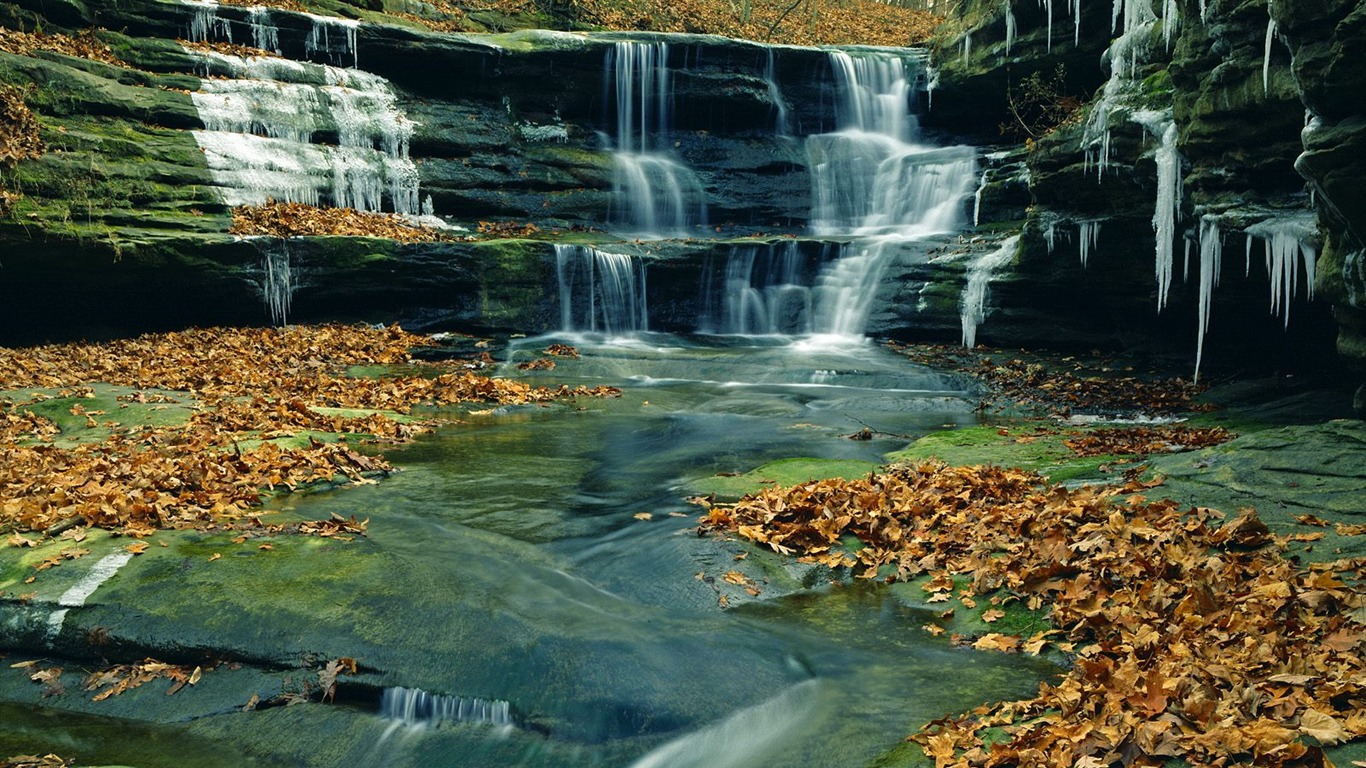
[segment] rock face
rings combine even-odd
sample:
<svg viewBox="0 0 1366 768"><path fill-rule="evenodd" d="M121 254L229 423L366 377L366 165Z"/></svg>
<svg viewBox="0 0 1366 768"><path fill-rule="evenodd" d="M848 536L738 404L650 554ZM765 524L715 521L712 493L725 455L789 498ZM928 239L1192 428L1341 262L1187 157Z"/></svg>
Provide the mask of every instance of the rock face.
<svg viewBox="0 0 1366 768"><path fill-rule="evenodd" d="M1293 55L1293 74L1307 110L1308 123L1303 132L1303 152L1294 165L1315 191L1320 228L1325 240L1319 264L1317 287L1331 305L1339 327L1337 349L1359 379L1366 379L1366 191L1360 182L1366 170L1366 108L1360 96L1362 83L1366 81L1366 11L1359 2L1293 2L1272 4L1272 15ZM1356 398L1362 401L1365 385Z"/></svg>
<svg viewBox="0 0 1366 768"><path fill-rule="evenodd" d="M694 330L706 321L702 293L741 235L812 235L811 161L800 137L835 129L837 93L830 53L697 36L529 31L497 35L440 34L391 23L357 23L270 10L268 28L247 8L134 0L97 11L76 3L23 0L0 11L7 27L78 30L94 26L127 67L49 53L0 55L0 81L36 86L25 99L40 117L49 153L2 171L4 187L20 194L0 224L5 251L0 323L7 343L123 333L185 324L266 322L269 264L290 266L288 319L396 319L415 325L534 331L557 327L561 314L553 246L526 240L408 245L340 238L244 241L231 237L222 166L237 157L202 138L240 115L204 116L203 94L233 91L219 81L270 69L311 118L301 131L316 162L315 194L322 202L369 198L341 169L360 152L391 181L371 195L380 210L428 211L471 227L484 220L535 224L543 234L605 229L621 219L622 174L635 169L658 189L677 186L693 211L670 234L721 239L714 243L612 244L649 264L653 319L669 329ZM1359 8L1348 2L1317 4L1227 0L1152 6L1101 2L1002 3L974 0L960 4L935 43L921 120L925 134L944 143L998 144L978 156L981 183L960 214L978 226L979 243L930 242L896 255L882 274L867 332L912 339L956 340L966 274L1010 232L1022 234L1015 259L989 276L979 338L990 344L1092 348L1147 346L1227 367L1248 359L1289 369L1334 368L1339 353L1358 376L1366 376L1366 272L1363 263L1366 198L1352 180L1360 177L1366 118L1354 97L1363 81ZM619 102L614 79L658 63L672 72L657 84L668 120L643 111L644 94ZM174 43L184 37L265 45L298 64L248 64ZM393 117L354 124L332 81L360 90ZM654 162L687 169L660 177L649 162L623 170L611 151L637 138ZM599 244L619 239L600 231L581 236ZM351 65L372 73L358 86ZM1074 103L1090 102L1054 127Z"/></svg>
<svg viewBox="0 0 1366 768"><path fill-rule="evenodd" d="M1354 302L1361 283L1349 280L1361 250L1348 221L1363 222L1360 211L1352 211L1353 139L1360 136L1360 107L1345 92L1362 86L1360 42L1349 19L1358 4L1269 4L1262 2L1174 3L1163 8L1120 2L1111 23L1110 3L1054 3L1046 13L1026 4L964 3L939 38L939 89L927 123L948 132L982 135L982 124L1022 127L1011 110L1035 106L1020 85L1032 72L1061 72L1047 98L1078 96L1089 103L1072 118L1033 140L1027 170L1003 177L1029 186L1030 208L1024 218L987 209L989 219L1026 218L1019 260L994 291L997 313L982 334L995 343L1030 343L1041 326L1065 329L1057 343L1130 346L1152 338L1183 339L1179 346L1203 348L1206 364L1254 356L1289 369L1312 359L1332 370L1327 341L1338 327L1338 351L1349 366L1362 370L1361 314ZM978 114L952 100L948 93L967 93ZM1161 277L1164 250L1167 258L1185 262ZM1324 185L1336 173L1340 205ZM1208 333L1198 340L1199 317L1208 317ZM1315 117L1302 135L1306 105ZM1245 251L1245 260L1218 257Z"/></svg>

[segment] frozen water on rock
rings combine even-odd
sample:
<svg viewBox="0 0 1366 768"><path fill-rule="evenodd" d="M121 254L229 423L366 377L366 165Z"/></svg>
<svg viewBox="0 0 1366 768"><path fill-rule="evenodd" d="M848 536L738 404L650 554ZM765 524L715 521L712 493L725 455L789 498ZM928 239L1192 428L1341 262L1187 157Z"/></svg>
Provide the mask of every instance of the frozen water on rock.
<svg viewBox="0 0 1366 768"><path fill-rule="evenodd" d="M402 114L387 81L371 73L264 57L245 58L218 54L203 54L206 69L231 75L233 79L204 79L200 91L191 94L205 130L193 132L228 205L262 204L268 200L318 204L412 215L421 213L417 170L407 151L414 124ZM318 144L319 135L335 131L337 144Z"/></svg>
<svg viewBox="0 0 1366 768"><path fill-rule="evenodd" d="M1202 217L1200 229L1200 269L1198 295L1197 350L1195 366L1194 380L1198 383L1203 354L1204 341L1209 325L1213 292L1219 283L1222 257L1222 234L1216 217L1208 216Z"/></svg>
<svg viewBox="0 0 1366 768"><path fill-rule="evenodd" d="M1078 241L1080 264L1084 270L1088 265L1089 256L1098 243L1102 220L1078 222Z"/></svg>
<svg viewBox="0 0 1366 768"><path fill-rule="evenodd" d="M1290 302L1297 290L1299 273L1303 272L1307 299L1313 299L1315 273L1317 228L1312 214L1307 213L1299 216L1273 217L1246 228L1249 261L1253 239L1260 240L1264 246L1270 290L1270 311L1283 317L1286 327L1290 321Z"/></svg>
<svg viewBox="0 0 1366 768"><path fill-rule="evenodd" d="M998 248L977 258L967 270L967 278L960 302L960 313L962 328L962 344L968 348L975 348L977 330L986 317L986 302L989 284L999 270L1012 262L1015 257L1019 240L1019 236L1013 236L1001 242Z"/></svg>
<svg viewBox="0 0 1366 768"><path fill-rule="evenodd" d="M357 42L359 22L355 20L304 13L312 22L309 35L305 43L305 52L310 58L318 56L326 57L330 63L339 66L349 66L353 68L358 66L358 47Z"/></svg>
<svg viewBox="0 0 1366 768"><path fill-rule="evenodd" d="M1268 4L1268 22L1265 36L1264 49L1264 56L1262 68L1262 75L1264 90L1264 96L1269 94L1269 77L1270 63L1273 41L1276 34L1276 24L1274 18L1270 16L1270 8Z"/></svg>
<svg viewBox="0 0 1366 768"><path fill-rule="evenodd" d="M1156 245L1155 267L1158 289L1158 312L1165 307L1172 277L1173 247L1182 198L1181 159L1176 147L1177 130L1174 120L1160 123L1161 143L1156 153L1157 181L1158 192L1153 219Z"/></svg>

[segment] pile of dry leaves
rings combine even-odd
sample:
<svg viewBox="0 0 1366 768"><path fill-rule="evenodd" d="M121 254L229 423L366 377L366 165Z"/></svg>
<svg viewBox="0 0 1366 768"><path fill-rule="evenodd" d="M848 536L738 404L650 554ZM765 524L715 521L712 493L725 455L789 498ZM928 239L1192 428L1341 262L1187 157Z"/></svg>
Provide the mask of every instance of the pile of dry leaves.
<svg viewBox="0 0 1366 768"><path fill-rule="evenodd" d="M0 27L0 51L23 56L30 56L39 51L47 51L122 66L122 62L114 55L108 46L96 38L94 29L89 29L74 37L58 33L50 34L39 32L31 33Z"/></svg>
<svg viewBox="0 0 1366 768"><path fill-rule="evenodd" d="M1194 427L1140 426L1097 429L1085 434L1063 440L1064 444L1080 456L1097 456L1119 454L1133 454L1144 455L1191 450L1221 444L1232 439L1233 435L1221 427L1200 428Z"/></svg>
<svg viewBox="0 0 1366 768"><path fill-rule="evenodd" d="M1071 655L1075 662L1059 682L1042 685L1033 699L984 706L966 715L943 718L911 737L941 766L1058 766L1159 765L1172 757L1197 765L1325 765L1320 747L1366 736L1366 599L1359 585L1366 576L1366 559L1298 566L1280 555L1283 544L1249 510L1222 526L1220 512L1143 499L1139 493L1153 485L1133 481L1121 488L1052 488L1031 473L1001 468L959 467L929 462L890 469L858 481L826 480L784 489L770 489L729 506L709 506L703 526L737 533L776 551L890 580L928 576L928 600L950 608L955 575L969 580L956 596L966 607L976 595L1048 610L1053 629L1026 638L995 633L958 641L982 649L1037 653L1049 644ZM868 545L854 554L837 547L844 534L852 534Z"/></svg>
<svg viewBox="0 0 1366 768"><path fill-rule="evenodd" d="M1179 378L1137 375L1129 368L1102 360L1087 362L1072 358L1049 360L1023 352L1006 360L979 351L939 345L904 345L889 343L889 347L905 354L914 361L935 367L970 374L989 385L995 398L1038 407L1063 416L1076 412L1162 415L1212 410L1213 406L1194 400L1207 388Z"/></svg>
<svg viewBox="0 0 1366 768"><path fill-rule="evenodd" d="M297 203L280 203L272 200L263 205L243 205L233 209L230 233L243 236L262 235L281 237L314 236L351 236L385 238L403 242L428 242L449 239L448 235L442 231L416 225L395 214L359 211L349 208L326 208Z"/></svg>
<svg viewBox="0 0 1366 768"><path fill-rule="evenodd" d="M40 156L44 150L44 145L39 135L39 126L37 120L24 102L24 90L16 86L0 84L0 167L13 165L19 161Z"/></svg>
<svg viewBox="0 0 1366 768"><path fill-rule="evenodd" d="M409 348L430 342L395 327L325 325L266 329L212 329L153 335L102 344L66 344L18 350L0 349L0 390L18 391L14 401L0 404L0 531L46 531L72 525L94 525L141 537L159 528L228 524L247 515L268 491L339 478L354 480L391 469L384 459L356 452L345 443L310 439L303 447L283 448L269 440L301 434L359 434L400 441L427 426L378 414L340 415L318 411L319 407L404 412L420 402L440 405L470 402L520 404L581 395L614 395L612 388L547 389L430 365L415 375L356 378L345 375L348 366L407 363ZM185 424L157 427L106 422L111 431L105 440L65 447L53 444L60 432L52 422L22 407L52 396L22 391L26 388L61 388L70 397L89 393L85 385L95 382L137 388L128 401L147 403L179 400L196 408ZM93 427L109 414L85 411L78 403L70 411ZM255 447L242 449L241 442L254 438Z"/></svg>
<svg viewBox="0 0 1366 768"><path fill-rule="evenodd" d="M752 0L743 3L723 2L716 0L651 0L644 2L617 0L577 0L573 5L581 20L611 29L703 33L768 42L800 45L849 44L903 46L928 39L940 19L929 13L874 0L835 2L828 0Z"/></svg>
<svg viewBox="0 0 1366 768"><path fill-rule="evenodd" d="M28 755L21 755L0 759L0 768L65 768L74 765L74 760L65 759L55 754L47 754L42 756Z"/></svg>

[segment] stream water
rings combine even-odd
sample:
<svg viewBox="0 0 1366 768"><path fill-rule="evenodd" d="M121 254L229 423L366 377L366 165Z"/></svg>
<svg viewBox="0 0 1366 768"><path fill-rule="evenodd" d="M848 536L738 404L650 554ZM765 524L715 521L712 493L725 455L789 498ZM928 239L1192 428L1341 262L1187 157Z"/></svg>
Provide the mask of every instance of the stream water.
<svg viewBox="0 0 1366 768"><path fill-rule="evenodd" d="M843 437L868 423L885 432L911 435L976 421L963 380L905 362L875 345L842 339L637 336L596 340L580 335L520 341L509 350L509 363L532 358L550 341L573 342L584 354L532 380L622 386L621 399L580 401L575 408L500 408L392 454L407 470L374 491L388 500L381 514L354 492L300 503L370 516L375 544L411 556L430 581L449 584L441 617L406 607L406 648L388 648L405 684L432 692L508 702L514 725L489 717L422 725L421 718L393 719L371 755L376 764L488 766L857 766L892 748L920 723L999 697L1030 694L1051 666L1031 659L955 649L919 629L933 614L910 606L879 585L829 585L810 573L813 589L800 589L801 570L774 557L734 560L742 546L696 535L697 508L685 501L692 481L786 457L877 460L900 440L853 441ZM760 600L738 599L723 611L713 582L733 568L744 568L761 587ZM433 653L424 637L444 632L466 638L452 654Z"/></svg>

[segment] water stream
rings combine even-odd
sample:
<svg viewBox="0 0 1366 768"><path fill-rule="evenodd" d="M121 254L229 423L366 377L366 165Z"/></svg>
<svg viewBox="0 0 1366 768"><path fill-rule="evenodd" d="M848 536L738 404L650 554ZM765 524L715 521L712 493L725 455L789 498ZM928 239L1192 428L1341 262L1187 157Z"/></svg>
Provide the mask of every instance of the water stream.
<svg viewBox="0 0 1366 768"><path fill-rule="evenodd" d="M623 385L622 399L579 402L581 410L501 408L393 454L408 470L377 491L387 500L381 513L351 492L325 502L327 509L385 517L371 537L380 546L405 551L438 581L457 586L441 616L409 618L418 637L447 626L467 643L453 656L434 658L423 642L395 651L395 663L413 671L403 682L429 690L508 702L520 726L511 730L451 722L388 741L380 764L488 766L856 766L893 747L914 725L996 696L1029 693L1048 667L1028 659L955 650L919 629L930 617L877 585L796 587L780 563L764 581L762 599L722 610L715 588L696 577L739 567L724 544L695 535L695 509L685 501L691 481L791 456L877 461L900 440L851 441L844 437L865 422L894 433L916 433L976 422L963 380L906 363L872 344L825 346L788 339L695 339L642 333L612 337L572 334L522 341L510 350L508 372L551 342L575 343L584 356L559 360L554 372L524 374L536 381Z"/></svg>

